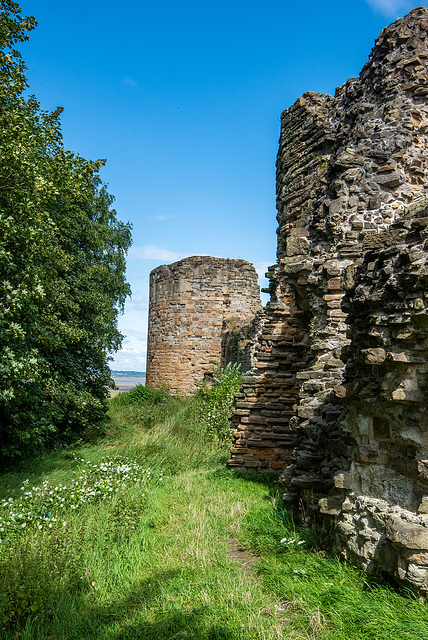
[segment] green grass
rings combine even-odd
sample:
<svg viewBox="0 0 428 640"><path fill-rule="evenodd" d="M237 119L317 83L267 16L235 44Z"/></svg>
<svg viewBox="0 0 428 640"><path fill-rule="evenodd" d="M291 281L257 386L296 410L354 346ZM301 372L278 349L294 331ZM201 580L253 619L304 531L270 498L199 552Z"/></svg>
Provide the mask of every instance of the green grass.
<svg viewBox="0 0 428 640"><path fill-rule="evenodd" d="M49 454L16 471L0 475L0 498L19 497L23 481L29 479L28 488L45 482L67 486L79 477L76 457L99 466L106 458L111 461L126 459L140 466L139 476L119 483L112 497L83 504L77 509L66 508L52 528L25 528L8 544L0 546L0 638L27 640L124 640L133 639L168 640L190 638L205 640L412 640L428 639L428 607L346 566L316 549L314 533L296 528L280 501L280 492L273 477L242 477L224 468L228 452L200 436L195 416L187 400L171 399L161 405L123 405L121 399L111 401L111 422L103 441ZM253 571L243 571L241 565L227 556L230 539L237 539L242 547L257 556L258 563Z"/></svg>

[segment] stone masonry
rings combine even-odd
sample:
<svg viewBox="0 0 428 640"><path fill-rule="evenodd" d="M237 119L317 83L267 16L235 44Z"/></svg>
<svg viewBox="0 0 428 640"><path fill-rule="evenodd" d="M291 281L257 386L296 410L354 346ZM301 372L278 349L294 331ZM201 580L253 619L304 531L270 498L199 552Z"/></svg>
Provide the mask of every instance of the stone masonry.
<svg viewBox="0 0 428 640"><path fill-rule="evenodd" d="M222 343L224 333L238 330L243 325L249 324L261 310L260 296L257 275L253 265L243 260L238 260L196 256L156 268L150 273L150 293L146 385L156 387L165 383L173 394L186 395L195 390L195 381L201 381L205 375L211 373L214 366L234 358L225 352Z"/></svg>
<svg viewBox="0 0 428 640"><path fill-rule="evenodd" d="M317 524L325 534L325 544L366 569L384 571L420 593L428 592L428 424L427 409L428 353L426 280L428 271L428 166L426 161L428 142L428 10L421 6L382 31L359 77L348 81L331 96L307 93L282 114L277 169L278 248L276 265L269 269L271 299L262 315L255 353L255 365L244 381L242 393L237 396L233 420L235 439L229 466L241 471L281 470L286 499L299 518Z"/></svg>

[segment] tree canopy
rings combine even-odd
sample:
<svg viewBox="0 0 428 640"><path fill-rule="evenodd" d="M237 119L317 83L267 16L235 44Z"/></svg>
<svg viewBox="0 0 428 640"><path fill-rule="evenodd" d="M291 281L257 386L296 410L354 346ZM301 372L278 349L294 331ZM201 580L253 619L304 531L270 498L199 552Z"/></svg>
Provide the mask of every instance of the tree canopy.
<svg viewBox="0 0 428 640"><path fill-rule="evenodd" d="M0 457L9 458L61 440L70 441L84 430L99 423L106 411L106 387L110 382L109 355L120 347L122 336L117 328L117 317L130 290L125 278L125 255L131 243L130 225L120 222L112 208L113 197L108 193L99 176L103 161L90 161L64 148L60 127L60 107L52 113L43 111L34 96L26 96L25 64L15 46L28 38L28 31L36 26L35 18L22 16L19 5L9 0L0 0L0 439Z"/></svg>

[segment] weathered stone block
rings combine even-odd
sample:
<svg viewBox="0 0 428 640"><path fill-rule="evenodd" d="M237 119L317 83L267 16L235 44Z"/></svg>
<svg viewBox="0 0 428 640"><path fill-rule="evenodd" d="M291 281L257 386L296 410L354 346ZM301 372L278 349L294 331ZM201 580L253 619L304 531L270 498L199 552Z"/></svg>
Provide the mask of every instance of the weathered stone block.
<svg viewBox="0 0 428 640"><path fill-rule="evenodd" d="M309 243L306 237L299 237L289 236L287 239L286 246L287 256L295 256L309 253Z"/></svg>
<svg viewBox="0 0 428 640"><path fill-rule="evenodd" d="M424 590L428 590L428 568L419 566L415 564L409 564L405 578L412 584Z"/></svg>
<svg viewBox="0 0 428 640"><path fill-rule="evenodd" d="M417 463L417 467L419 478L423 480L428 480L428 460L419 460Z"/></svg>
<svg viewBox="0 0 428 640"><path fill-rule="evenodd" d="M340 499L332 497L327 497L325 498L321 498L318 503L321 513L335 516L340 514L342 507L342 502Z"/></svg>
<svg viewBox="0 0 428 640"><path fill-rule="evenodd" d="M364 355L366 365L367 364L377 365L385 363L386 358L386 351L382 348L370 348L368 349L362 349L361 353Z"/></svg>
<svg viewBox="0 0 428 640"><path fill-rule="evenodd" d="M417 524L410 523L404 520L398 515L391 515L388 519L386 525L386 537L393 543L399 545L407 549L415 549L428 551L428 528Z"/></svg>
<svg viewBox="0 0 428 640"><path fill-rule="evenodd" d="M251 469L251 468L255 469L260 467L260 461L256 460L246 460L245 462L245 466L247 469Z"/></svg>
<svg viewBox="0 0 428 640"><path fill-rule="evenodd" d="M420 504L418 509L418 513L424 514L428 514L428 495L424 495L426 496L423 496Z"/></svg>
<svg viewBox="0 0 428 640"><path fill-rule="evenodd" d="M337 473L333 478L335 488L344 489L348 489L352 490L354 487L354 481L352 475L348 473Z"/></svg>

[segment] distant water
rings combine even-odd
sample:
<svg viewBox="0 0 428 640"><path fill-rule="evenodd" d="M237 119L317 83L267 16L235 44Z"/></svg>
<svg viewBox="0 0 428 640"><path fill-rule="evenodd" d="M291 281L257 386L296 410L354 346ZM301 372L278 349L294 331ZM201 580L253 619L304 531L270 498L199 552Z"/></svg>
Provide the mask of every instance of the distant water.
<svg viewBox="0 0 428 640"><path fill-rule="evenodd" d="M124 376L116 377L113 375L113 379L117 388L122 391L126 391L134 387L139 384L145 385L145 377L122 377Z"/></svg>

